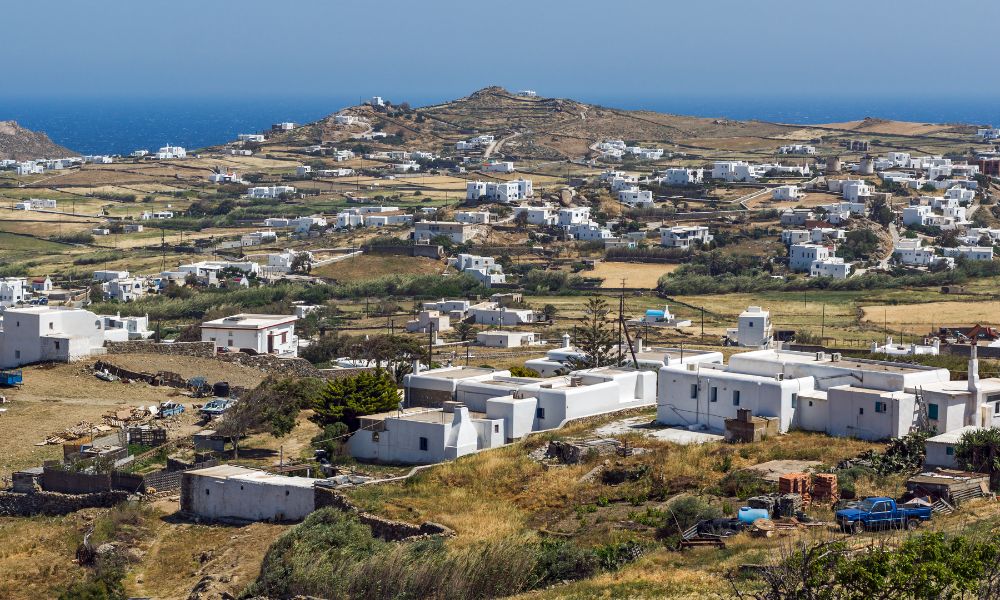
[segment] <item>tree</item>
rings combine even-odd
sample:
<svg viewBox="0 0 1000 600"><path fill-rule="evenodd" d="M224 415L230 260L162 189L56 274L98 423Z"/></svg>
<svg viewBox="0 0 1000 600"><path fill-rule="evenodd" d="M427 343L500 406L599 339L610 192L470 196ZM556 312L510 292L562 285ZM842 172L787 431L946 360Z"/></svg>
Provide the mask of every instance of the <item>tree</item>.
<svg viewBox="0 0 1000 600"><path fill-rule="evenodd" d="M991 428L973 430L963 433L955 447L955 459L958 465L967 471L987 473L991 474L991 487L996 489L1000 472L1000 428L990 427Z"/></svg>
<svg viewBox="0 0 1000 600"><path fill-rule="evenodd" d="M526 211L522 211L515 216L513 220L514 223L517 227L522 228L526 226L528 222L528 216Z"/></svg>
<svg viewBox="0 0 1000 600"><path fill-rule="evenodd" d="M266 431L276 438L285 436L294 429L298 415L301 409L310 405L322 389L322 381L315 378L287 378L281 379L269 378L241 398L225 413L217 430L219 434L230 439L234 449L234 456L238 457L240 439L250 434Z"/></svg>
<svg viewBox="0 0 1000 600"><path fill-rule="evenodd" d="M461 341L466 341L474 337L476 331L473 325L464 321L460 321L454 328Z"/></svg>
<svg viewBox="0 0 1000 600"><path fill-rule="evenodd" d="M598 297L590 297L587 302L584 315L580 320L580 325L576 330L576 346L584 356L571 359L570 366L574 369L582 369L613 365L618 363L620 355L617 335L607 321L610 310L606 301Z"/></svg>
<svg viewBox="0 0 1000 600"><path fill-rule="evenodd" d="M308 274L312 268L312 261L309 254L305 252L300 252L295 254L290 266L290 270L292 273L303 274Z"/></svg>
<svg viewBox="0 0 1000 600"><path fill-rule="evenodd" d="M542 313L546 320L550 322L553 321L557 314L558 310L556 306L552 304L545 304L542 309Z"/></svg>
<svg viewBox="0 0 1000 600"><path fill-rule="evenodd" d="M892 210L885 198L879 197L872 202L870 210L870 218L884 227L888 227L892 220L893 215Z"/></svg>
<svg viewBox="0 0 1000 600"><path fill-rule="evenodd" d="M391 410L399 406L400 400L395 381L389 373L381 369L370 371L364 371L354 376L331 380L313 403L314 414L312 420L323 427L337 422L345 423L351 432L359 428L359 417Z"/></svg>

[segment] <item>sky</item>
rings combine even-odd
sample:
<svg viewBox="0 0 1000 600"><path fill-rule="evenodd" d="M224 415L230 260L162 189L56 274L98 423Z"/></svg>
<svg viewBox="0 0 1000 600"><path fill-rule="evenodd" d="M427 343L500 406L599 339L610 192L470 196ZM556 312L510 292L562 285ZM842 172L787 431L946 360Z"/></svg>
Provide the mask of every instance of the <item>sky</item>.
<svg viewBox="0 0 1000 600"><path fill-rule="evenodd" d="M1000 19L1000 3L977 0L909 0L906 4L887 0L732 0L696 1L496 0L489 2L442 0L199 0L143 1L127 0L18 2L16 10L3 8L14 0L0 0L0 13L24 26L3 27L4 62L8 67L0 87L0 97L151 97L382 96L416 103L460 97L486 85L536 89L541 95L589 99L745 96L853 96L904 98L909 95L953 97L958 93L988 97L1000 96L995 29Z"/></svg>

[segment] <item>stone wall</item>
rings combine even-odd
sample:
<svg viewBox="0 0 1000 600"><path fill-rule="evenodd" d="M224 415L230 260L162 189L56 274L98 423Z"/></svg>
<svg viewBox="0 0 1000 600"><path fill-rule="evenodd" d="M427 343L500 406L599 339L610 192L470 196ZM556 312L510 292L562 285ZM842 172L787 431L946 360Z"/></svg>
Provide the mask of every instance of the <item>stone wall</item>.
<svg viewBox="0 0 1000 600"><path fill-rule="evenodd" d="M104 508L111 507L124 501L128 498L128 493L121 491L109 491L85 494L70 495L50 492L21 493L5 490L0 492L0 516L65 515L86 508Z"/></svg>
<svg viewBox="0 0 1000 600"><path fill-rule="evenodd" d="M198 342L158 343L146 340L135 340L122 342L106 342L105 347L107 354L128 354L133 353L156 354L179 356L188 356L206 358L212 358L215 354L215 343L210 341Z"/></svg>
<svg viewBox="0 0 1000 600"><path fill-rule="evenodd" d="M419 525L388 519L369 513L360 510L345 497L332 489L316 486L314 489L316 510L326 507L334 508L343 512L354 514L360 522L366 524L371 528L373 536L386 541L400 541L433 536L454 536L454 531L447 527L433 522L425 522Z"/></svg>

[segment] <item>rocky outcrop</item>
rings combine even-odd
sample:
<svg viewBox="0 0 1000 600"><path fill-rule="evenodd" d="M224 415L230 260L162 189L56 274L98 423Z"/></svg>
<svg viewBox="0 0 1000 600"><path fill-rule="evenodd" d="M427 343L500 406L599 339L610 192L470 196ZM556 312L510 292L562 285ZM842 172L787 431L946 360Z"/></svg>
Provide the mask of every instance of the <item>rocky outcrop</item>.
<svg viewBox="0 0 1000 600"><path fill-rule="evenodd" d="M29 160L47 158L61 158L79 155L78 153L54 143L45 133L32 131L22 127L16 121L0 121L0 159Z"/></svg>

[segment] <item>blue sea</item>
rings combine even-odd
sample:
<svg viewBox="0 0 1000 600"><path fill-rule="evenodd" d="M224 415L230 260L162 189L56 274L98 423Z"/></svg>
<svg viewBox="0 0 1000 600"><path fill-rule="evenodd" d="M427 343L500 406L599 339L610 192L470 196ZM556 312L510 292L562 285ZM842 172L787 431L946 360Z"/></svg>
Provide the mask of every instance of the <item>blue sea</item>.
<svg viewBox="0 0 1000 600"><path fill-rule="evenodd" d="M268 129L272 123L286 121L309 122L359 102L357 97L340 96L241 98L0 98L0 120L15 120L27 128L46 132L55 142L84 154L99 153L125 154L140 148L153 150L169 143L194 149L234 140L239 133L251 133ZM709 97L644 98L599 96L574 98L584 101L624 109L643 109L679 114L736 119L755 119L787 123L810 124L852 120L870 117L940 123L1000 124L1000 102L991 98L869 98L751 97L721 96ZM407 98L411 105L418 106L442 101L448 98Z"/></svg>

